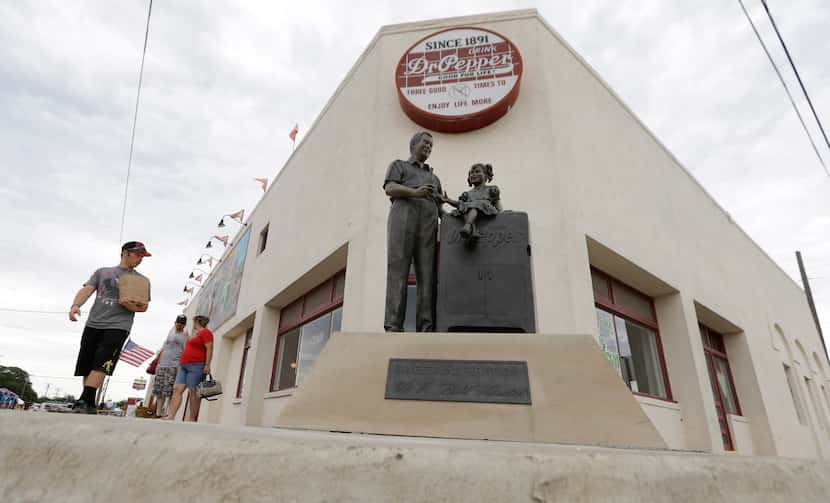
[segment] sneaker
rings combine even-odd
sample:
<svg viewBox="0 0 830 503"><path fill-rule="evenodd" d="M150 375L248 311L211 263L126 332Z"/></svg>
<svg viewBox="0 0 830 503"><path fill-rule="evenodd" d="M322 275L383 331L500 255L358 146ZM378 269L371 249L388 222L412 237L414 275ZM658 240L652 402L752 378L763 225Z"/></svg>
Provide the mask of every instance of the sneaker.
<svg viewBox="0 0 830 503"><path fill-rule="evenodd" d="M88 404L82 400L78 400L73 403L72 413L79 414L97 414L97 409L93 406Z"/></svg>

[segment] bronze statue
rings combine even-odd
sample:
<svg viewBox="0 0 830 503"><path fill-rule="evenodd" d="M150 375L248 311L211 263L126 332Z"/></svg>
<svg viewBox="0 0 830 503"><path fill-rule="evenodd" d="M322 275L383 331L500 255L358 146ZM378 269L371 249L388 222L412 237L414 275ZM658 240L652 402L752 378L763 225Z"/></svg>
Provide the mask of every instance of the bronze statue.
<svg viewBox="0 0 830 503"><path fill-rule="evenodd" d="M494 185L486 185L494 178L492 165L488 164L476 163L469 169L467 183L473 189L463 192L457 201L448 198L444 194L443 201L457 208L450 214L464 218L465 224L459 232L460 236L470 245L474 244L481 237L475 222L479 215L492 216L502 211L499 188Z"/></svg>
<svg viewBox="0 0 830 503"><path fill-rule="evenodd" d="M410 157L408 161L396 160L391 163L387 171L383 187L391 202L387 225L388 241L388 259L386 301L384 327L388 332L402 332L406 310L407 284L410 267L414 262L417 290L416 325L417 332L432 332L435 326L436 248L438 221L442 214L441 206L445 200L440 181L426 161L432 151L433 139L429 132L418 132L410 140Z"/></svg>

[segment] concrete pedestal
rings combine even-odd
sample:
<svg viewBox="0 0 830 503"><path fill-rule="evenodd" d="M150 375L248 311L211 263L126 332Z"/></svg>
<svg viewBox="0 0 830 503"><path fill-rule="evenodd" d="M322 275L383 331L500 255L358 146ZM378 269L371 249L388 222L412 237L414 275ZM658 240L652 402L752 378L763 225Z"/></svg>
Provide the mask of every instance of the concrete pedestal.
<svg viewBox="0 0 830 503"><path fill-rule="evenodd" d="M630 392L610 366L593 338L588 335L476 334L409 333L400 334L337 333L329 340L310 375L296 391L281 413L277 426L293 428L451 438L504 440L650 448L665 448L665 443ZM384 399L389 358L464 360L498 360L527 362L532 405Z"/></svg>

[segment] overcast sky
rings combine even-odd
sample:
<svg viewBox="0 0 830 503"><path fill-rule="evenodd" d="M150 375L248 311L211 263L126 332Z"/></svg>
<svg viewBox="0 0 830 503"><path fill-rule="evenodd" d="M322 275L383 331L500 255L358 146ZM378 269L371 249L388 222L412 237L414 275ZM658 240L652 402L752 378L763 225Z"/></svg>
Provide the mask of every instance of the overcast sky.
<svg viewBox="0 0 830 503"><path fill-rule="evenodd" d="M153 281L153 300L149 312L136 317L133 340L156 350L177 314L185 280L222 214L253 207L262 193L254 177L274 178L292 150L287 132L297 122L302 136L381 25L533 7L584 57L754 240L794 278L799 278L793 250L803 251L825 330L830 333L830 184L736 0L676 1L654 0L583 0L543 2L465 1L384 2L380 1L214 2L155 0L153 7L128 202L125 239L143 240L153 254L139 269ZM97 267L118 263L121 210L148 0L119 1L41 1L0 3L0 209L3 225L0 258L0 364L20 366L30 372L37 392L80 394L79 379L71 378L83 323L70 323L65 315L8 312L4 309L67 311L75 292ZM820 116L830 125L830 2L825 0L768 0ZM758 0L745 0L792 91L799 89ZM118 400L132 394L129 383L144 372L121 362L108 395ZM798 102L828 164L830 156L799 92Z"/></svg>

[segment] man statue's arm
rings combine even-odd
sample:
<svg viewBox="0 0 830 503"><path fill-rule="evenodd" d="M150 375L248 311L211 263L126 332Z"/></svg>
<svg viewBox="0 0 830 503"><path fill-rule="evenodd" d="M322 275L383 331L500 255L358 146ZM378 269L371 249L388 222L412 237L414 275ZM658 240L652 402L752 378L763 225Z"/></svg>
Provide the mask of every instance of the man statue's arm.
<svg viewBox="0 0 830 503"><path fill-rule="evenodd" d="M432 196L435 187L431 184L422 185L417 188L411 188L395 182L386 182L386 184L384 188L387 195L392 198L423 198Z"/></svg>

